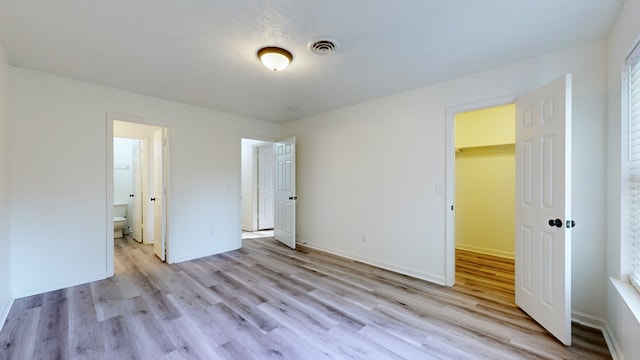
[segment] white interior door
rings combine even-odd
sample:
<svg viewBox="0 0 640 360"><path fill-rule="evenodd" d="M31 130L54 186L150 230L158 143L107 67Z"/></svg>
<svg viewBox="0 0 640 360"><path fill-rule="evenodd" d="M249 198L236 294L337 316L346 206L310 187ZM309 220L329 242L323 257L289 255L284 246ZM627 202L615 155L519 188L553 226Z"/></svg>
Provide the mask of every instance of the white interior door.
<svg viewBox="0 0 640 360"><path fill-rule="evenodd" d="M258 230L270 229L274 228L274 198L275 194L274 181L274 153L273 144L258 147Z"/></svg>
<svg viewBox="0 0 640 360"><path fill-rule="evenodd" d="M153 194L149 201L154 202L154 253L163 261L165 261L165 245L164 238L163 215L164 200L163 193L164 184L163 173L163 146L164 142L163 129L160 129L153 133L153 189Z"/></svg>
<svg viewBox="0 0 640 360"><path fill-rule="evenodd" d="M275 181L275 220L274 235L276 239L295 250L296 240L295 236L296 194L295 170L296 168L295 145L295 137L294 137L275 142L275 160L276 164Z"/></svg>
<svg viewBox="0 0 640 360"><path fill-rule="evenodd" d="M142 156L141 151L142 153L141 141L139 140L133 144L132 155L132 167L133 187L131 201L132 199L132 212L131 216L132 228L132 236L137 242L143 242L142 221L142 164L141 160Z"/></svg>
<svg viewBox="0 0 640 360"><path fill-rule="evenodd" d="M567 75L517 100L516 151L516 304L563 343L570 346L571 339L571 171L571 74Z"/></svg>

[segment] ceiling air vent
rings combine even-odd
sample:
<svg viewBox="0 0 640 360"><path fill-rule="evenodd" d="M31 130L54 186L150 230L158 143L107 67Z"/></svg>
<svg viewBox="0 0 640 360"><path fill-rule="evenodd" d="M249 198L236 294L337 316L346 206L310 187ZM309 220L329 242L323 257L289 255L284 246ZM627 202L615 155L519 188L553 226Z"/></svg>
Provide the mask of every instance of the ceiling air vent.
<svg viewBox="0 0 640 360"><path fill-rule="evenodd" d="M327 40L321 40L313 42L309 46L309 48L311 52L317 55L324 56L329 55L335 52L336 46L336 45L333 41Z"/></svg>

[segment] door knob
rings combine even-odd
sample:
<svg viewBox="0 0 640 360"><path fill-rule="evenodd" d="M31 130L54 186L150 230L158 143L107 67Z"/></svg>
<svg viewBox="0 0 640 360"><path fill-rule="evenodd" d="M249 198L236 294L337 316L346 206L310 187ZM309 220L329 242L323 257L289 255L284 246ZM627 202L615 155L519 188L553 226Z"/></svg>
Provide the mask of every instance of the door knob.
<svg viewBox="0 0 640 360"><path fill-rule="evenodd" d="M567 228L571 228L575 227L576 224L574 220L567 220L566 222L566 226Z"/></svg>
<svg viewBox="0 0 640 360"><path fill-rule="evenodd" d="M559 219L550 219L548 223L549 223L549 226L556 227L561 227L563 226L563 222Z"/></svg>
<svg viewBox="0 0 640 360"><path fill-rule="evenodd" d="M297 196L291 196L287 199L292 200L297 200Z"/></svg>
<svg viewBox="0 0 640 360"><path fill-rule="evenodd" d="M149 199L151 200L149 201L154 201L155 203L156 199L157 198L153 197Z"/></svg>

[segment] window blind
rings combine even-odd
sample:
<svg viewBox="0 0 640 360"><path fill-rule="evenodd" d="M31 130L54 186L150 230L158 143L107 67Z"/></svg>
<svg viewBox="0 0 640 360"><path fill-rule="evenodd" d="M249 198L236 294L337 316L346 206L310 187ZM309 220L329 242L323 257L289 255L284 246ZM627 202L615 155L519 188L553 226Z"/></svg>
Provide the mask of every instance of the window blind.
<svg viewBox="0 0 640 360"><path fill-rule="evenodd" d="M630 281L639 292L640 290L640 44L638 44L627 59L626 64L628 77L627 81L628 87L628 127L629 141L629 175L630 195L629 202L631 212L629 228L630 239L629 244L629 259L631 266Z"/></svg>

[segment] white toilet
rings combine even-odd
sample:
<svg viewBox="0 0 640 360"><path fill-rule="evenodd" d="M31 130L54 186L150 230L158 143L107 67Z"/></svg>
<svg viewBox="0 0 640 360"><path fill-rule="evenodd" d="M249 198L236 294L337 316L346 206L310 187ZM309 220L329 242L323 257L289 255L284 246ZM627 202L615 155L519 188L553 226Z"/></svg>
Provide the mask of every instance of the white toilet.
<svg viewBox="0 0 640 360"><path fill-rule="evenodd" d="M127 208L127 204L114 204L114 215L113 213L114 219L114 238L123 238L123 230L127 224L126 213Z"/></svg>

